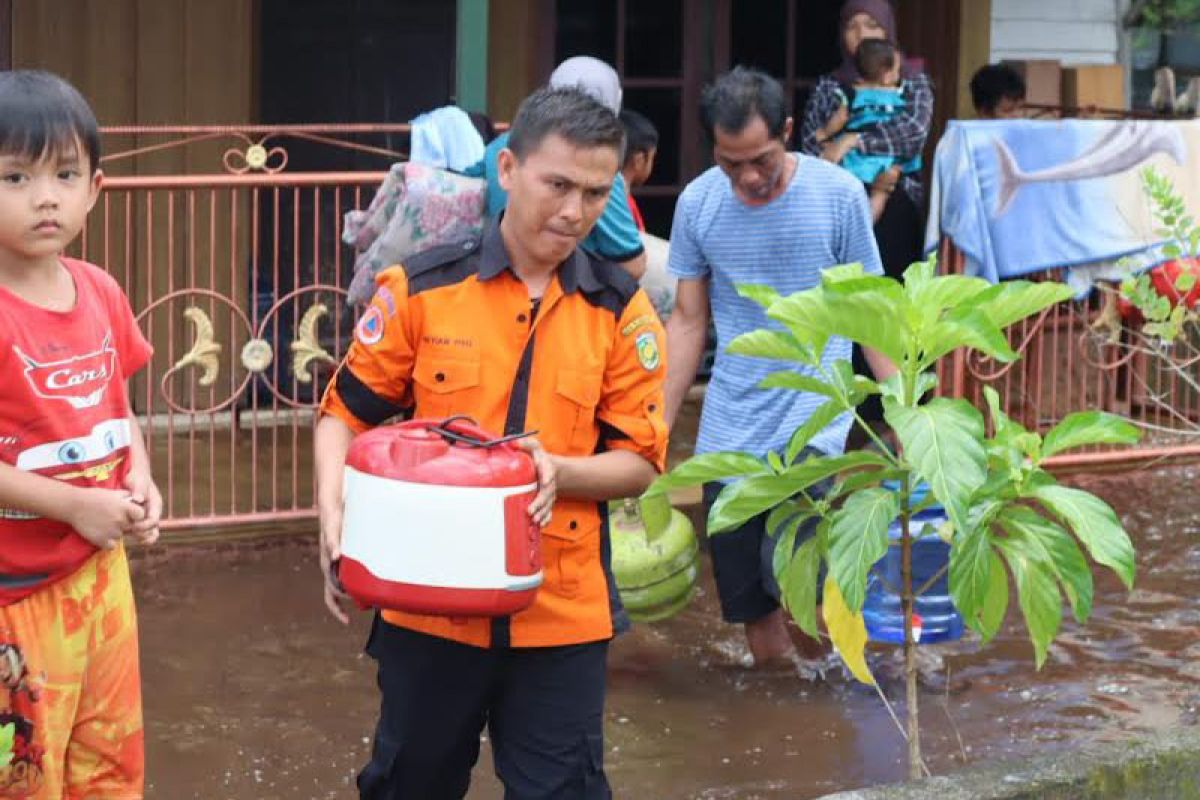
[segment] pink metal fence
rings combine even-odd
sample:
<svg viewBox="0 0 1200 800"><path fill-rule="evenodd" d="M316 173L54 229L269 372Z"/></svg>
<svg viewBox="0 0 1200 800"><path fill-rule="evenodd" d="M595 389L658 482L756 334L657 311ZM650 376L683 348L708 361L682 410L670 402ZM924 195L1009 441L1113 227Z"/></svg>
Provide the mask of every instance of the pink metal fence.
<svg viewBox="0 0 1200 800"><path fill-rule="evenodd" d="M941 392L950 396L965 397L984 409L983 386L993 386L1000 395L1004 412L1030 429L1044 432L1071 412L1095 409L1124 415L1147 430L1143 442L1134 447L1098 446L1052 458L1048 464L1062 468L1083 467L1200 455L1200 363L1194 346L1182 341L1150 352L1136 344L1134 333L1121 323L1109 295L1095 291L1087 301L1066 301L1008 329L1008 340L1022 358L1012 364L1001 364L987 358L956 352L941 364ZM947 242L942 248L942 263L948 271L962 273L964 257ZM1034 280L1056 278L1053 273L1032 276Z"/></svg>
<svg viewBox="0 0 1200 800"><path fill-rule="evenodd" d="M343 354L355 313L344 301L355 253L340 241L343 213L368 205L388 163L404 157L398 149L361 140L407 136L408 125L372 126L125 127L105 129L106 143L132 139L132 145L104 159L105 170L116 171L135 160L141 173L159 163L176 173L110 176L75 254L106 267L128 293L140 325L156 351L151 363L133 382L133 402L146 430L155 472L164 494L168 528L311 518L314 504L311 436L314 404L332 368ZM373 169L360 171L289 172L287 139L314 142L373 157ZM198 149L217 168L179 174L182 151L193 161Z"/></svg>

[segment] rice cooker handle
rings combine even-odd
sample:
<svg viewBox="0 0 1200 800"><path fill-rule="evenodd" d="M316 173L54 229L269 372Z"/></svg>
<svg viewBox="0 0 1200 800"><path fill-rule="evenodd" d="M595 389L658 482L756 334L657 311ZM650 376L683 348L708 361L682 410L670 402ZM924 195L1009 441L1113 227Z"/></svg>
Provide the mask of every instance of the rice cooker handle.
<svg viewBox="0 0 1200 800"><path fill-rule="evenodd" d="M456 415L447 418L436 425L430 425L428 429L441 435L446 439L451 442L473 447L491 448L505 446L512 447L512 442L519 439L536 435L538 431L530 431L499 437L495 437L484 429L472 418L466 415Z"/></svg>
<svg viewBox="0 0 1200 800"><path fill-rule="evenodd" d="M463 414L448 417L437 424L430 426L430 430L442 434L451 433L477 441L480 446L485 446L495 440L494 436L480 426L478 422L471 416Z"/></svg>

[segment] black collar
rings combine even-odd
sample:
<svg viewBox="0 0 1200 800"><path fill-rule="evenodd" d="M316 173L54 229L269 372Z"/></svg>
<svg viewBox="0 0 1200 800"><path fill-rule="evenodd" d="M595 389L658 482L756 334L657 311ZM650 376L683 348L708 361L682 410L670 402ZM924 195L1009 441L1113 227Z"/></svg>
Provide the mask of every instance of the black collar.
<svg viewBox="0 0 1200 800"><path fill-rule="evenodd" d="M589 256L581 249L577 247L557 268L560 283L564 294L571 294L578 290L586 292L594 292L603 288L594 271ZM499 225L502 214L489 224L481 243L478 278L485 281L494 278L507 269L512 272L511 262L502 238Z"/></svg>

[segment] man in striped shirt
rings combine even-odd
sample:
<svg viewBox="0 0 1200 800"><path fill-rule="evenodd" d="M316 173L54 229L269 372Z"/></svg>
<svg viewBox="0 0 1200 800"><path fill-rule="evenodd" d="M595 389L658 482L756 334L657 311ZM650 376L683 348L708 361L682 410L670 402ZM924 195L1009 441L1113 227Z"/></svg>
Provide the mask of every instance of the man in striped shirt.
<svg viewBox="0 0 1200 800"><path fill-rule="evenodd" d="M763 327L775 327L758 304L737 295L737 284L767 284L784 296L818 285L823 268L859 261L870 275L883 273L865 194L853 176L835 165L786 149L793 128L780 84L764 73L740 67L719 77L702 95L701 118L712 143L716 165L688 184L676 206L670 245L669 271L679 278L675 307L667 323L668 373L666 387L666 419L672 424L701 359L710 313L717 331L718 350L703 409L696 452L745 451L762 456L772 449L782 453L791 435L824 400L820 396L779 389L763 390L757 384L782 363L728 354L725 349L737 335ZM744 624L749 650L757 665L795 656L771 573L764 515L735 530L710 539L716 582L725 621ZM811 447L828 454L841 454L852 419L844 414L813 439ZM829 342L822 359L826 366L851 356L851 344L842 338ZM877 377L885 378L895 370L884 357L868 352L869 362ZM705 504L710 508L722 485L705 486Z"/></svg>

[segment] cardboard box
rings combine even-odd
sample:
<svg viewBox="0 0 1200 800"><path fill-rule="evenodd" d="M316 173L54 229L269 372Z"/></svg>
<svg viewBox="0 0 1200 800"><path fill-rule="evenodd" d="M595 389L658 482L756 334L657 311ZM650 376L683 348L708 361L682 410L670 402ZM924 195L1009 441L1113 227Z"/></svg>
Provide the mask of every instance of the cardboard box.
<svg viewBox="0 0 1200 800"><path fill-rule="evenodd" d="M1081 109L1093 106L1103 109L1123 109L1128 108L1125 93L1125 71L1123 66L1117 64L1097 65L1075 66L1064 68L1062 72L1062 105Z"/></svg>
<svg viewBox="0 0 1200 800"><path fill-rule="evenodd" d="M1062 68L1060 60L1006 60L1002 62L1016 70L1023 78L1026 84L1026 102L1035 105L1059 106L1063 104L1062 94Z"/></svg>

